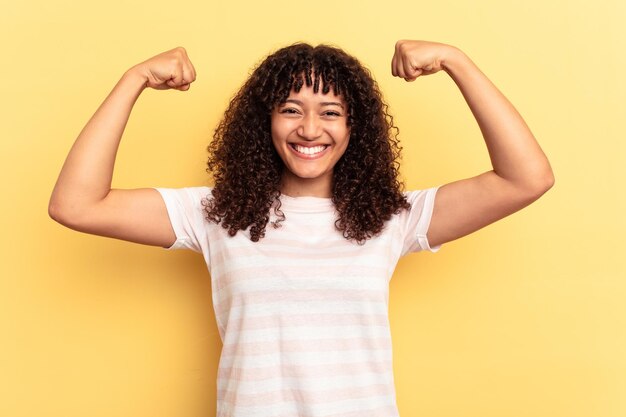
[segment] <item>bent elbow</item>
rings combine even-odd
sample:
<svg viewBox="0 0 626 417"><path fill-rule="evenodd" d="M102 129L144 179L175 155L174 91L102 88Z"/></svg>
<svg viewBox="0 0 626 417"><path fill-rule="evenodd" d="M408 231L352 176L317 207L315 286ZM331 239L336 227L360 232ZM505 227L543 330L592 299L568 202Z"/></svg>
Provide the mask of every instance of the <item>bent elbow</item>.
<svg viewBox="0 0 626 417"><path fill-rule="evenodd" d="M57 199L51 198L48 207L48 214L51 219L62 225L72 229L77 229L77 220L78 216L75 209L74 211L71 206L66 203L61 202Z"/></svg>
<svg viewBox="0 0 626 417"><path fill-rule="evenodd" d="M49 204L48 207L48 215L52 220L57 221L58 215L58 214L55 207L53 205Z"/></svg>
<svg viewBox="0 0 626 417"><path fill-rule="evenodd" d="M555 183L555 179L554 175L552 171L550 171L549 176L546 181L546 187L547 187L545 191L547 191L553 187Z"/></svg>
<svg viewBox="0 0 626 417"><path fill-rule="evenodd" d="M63 209L61 204L60 204L52 198L50 199L48 206L48 214L51 219L63 225L66 225L66 215Z"/></svg>
<svg viewBox="0 0 626 417"><path fill-rule="evenodd" d="M552 170L551 170L545 174L542 178L540 189L541 191L541 195L542 195L553 187L555 183L555 179L554 174Z"/></svg>
<svg viewBox="0 0 626 417"><path fill-rule="evenodd" d="M551 170L536 179L531 186L527 187L527 189L533 201L539 198L554 186L555 182L555 178L553 173Z"/></svg>

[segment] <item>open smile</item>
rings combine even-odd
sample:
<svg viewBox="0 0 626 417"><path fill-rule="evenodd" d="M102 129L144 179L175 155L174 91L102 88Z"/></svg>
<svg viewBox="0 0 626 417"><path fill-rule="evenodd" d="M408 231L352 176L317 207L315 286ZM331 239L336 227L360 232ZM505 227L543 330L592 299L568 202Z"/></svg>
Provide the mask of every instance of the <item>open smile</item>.
<svg viewBox="0 0 626 417"><path fill-rule="evenodd" d="M298 157L306 159L315 159L324 155L326 150L331 146L329 145L307 146L303 146L296 144L291 143L289 146Z"/></svg>

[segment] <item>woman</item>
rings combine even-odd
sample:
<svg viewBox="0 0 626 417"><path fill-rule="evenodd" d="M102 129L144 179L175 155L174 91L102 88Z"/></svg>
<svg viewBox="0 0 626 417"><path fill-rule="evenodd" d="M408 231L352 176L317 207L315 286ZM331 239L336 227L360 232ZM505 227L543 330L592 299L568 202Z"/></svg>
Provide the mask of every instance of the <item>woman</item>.
<svg viewBox="0 0 626 417"><path fill-rule="evenodd" d="M117 147L134 103L144 88L188 90L197 75L183 47L155 56L127 71L82 131L69 154L52 195L49 210L52 219L77 230L156 246L191 249L202 253L211 273L213 302L223 347L218 374L218 416L390 416L397 415L391 360L391 343L387 313L388 283L400 255L421 250L438 251L442 244L469 234L532 203L554 184L551 166L525 123L509 102L462 51L449 45L422 41L398 41L392 61L392 74L408 81L443 70L457 83L482 131L493 166L491 171L438 187L403 193L397 175L399 150L392 122L374 80L356 59L335 48L298 44L276 51L257 68L231 102L211 144L208 165L216 184L211 188L111 190L111 180Z"/></svg>

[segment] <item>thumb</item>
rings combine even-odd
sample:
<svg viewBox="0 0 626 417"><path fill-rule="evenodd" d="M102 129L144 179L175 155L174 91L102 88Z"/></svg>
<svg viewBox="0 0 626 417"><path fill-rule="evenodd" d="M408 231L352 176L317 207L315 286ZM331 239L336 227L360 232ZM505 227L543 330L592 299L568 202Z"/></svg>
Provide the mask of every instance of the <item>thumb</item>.
<svg viewBox="0 0 626 417"><path fill-rule="evenodd" d="M176 88L188 82L183 79L183 71L182 66L178 65L172 72L171 77L166 83L171 88Z"/></svg>
<svg viewBox="0 0 626 417"><path fill-rule="evenodd" d="M408 82L412 82L416 80L421 74L422 76L422 70L418 68L416 68L412 70L408 77L407 77L404 79Z"/></svg>

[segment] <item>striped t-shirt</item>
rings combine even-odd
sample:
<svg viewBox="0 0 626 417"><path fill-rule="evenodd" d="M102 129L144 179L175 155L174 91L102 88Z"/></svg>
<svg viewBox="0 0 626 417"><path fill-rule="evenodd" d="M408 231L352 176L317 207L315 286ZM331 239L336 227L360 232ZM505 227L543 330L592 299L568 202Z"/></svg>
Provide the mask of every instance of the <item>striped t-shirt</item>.
<svg viewBox="0 0 626 417"><path fill-rule="evenodd" d="M424 250L437 252L441 246L430 247L426 236L438 187L406 193L412 209L393 216L380 235L360 245L347 240L335 228L335 212L331 198L280 196L285 219L277 229L268 223L265 237L256 242L250 240L247 231L230 238L226 229L205 219L201 200L210 196L210 187L158 189L164 199L177 240L171 248L187 248L203 254L211 276L213 302L218 328L223 345L217 376L217 417L398 417L392 365L392 348L388 315L388 284L399 258L410 252ZM275 220L272 210L270 221Z"/></svg>

